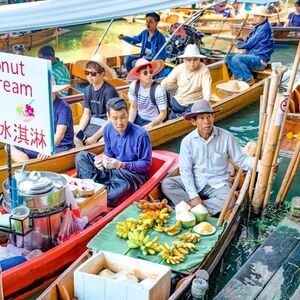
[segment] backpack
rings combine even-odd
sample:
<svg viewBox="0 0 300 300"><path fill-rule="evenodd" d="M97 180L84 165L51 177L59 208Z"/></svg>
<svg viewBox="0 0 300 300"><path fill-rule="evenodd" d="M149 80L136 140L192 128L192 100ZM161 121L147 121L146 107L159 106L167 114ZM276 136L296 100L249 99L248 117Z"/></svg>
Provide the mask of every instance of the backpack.
<svg viewBox="0 0 300 300"><path fill-rule="evenodd" d="M155 81L153 81L151 86L150 89L150 99L152 103L157 109L159 112L159 109L155 99L155 92L158 85L161 85ZM171 96L166 90L167 104L167 115L164 121L168 120L169 110L171 107ZM134 93L136 98L138 99L138 93L140 86L140 80L137 80L135 86L135 88Z"/></svg>

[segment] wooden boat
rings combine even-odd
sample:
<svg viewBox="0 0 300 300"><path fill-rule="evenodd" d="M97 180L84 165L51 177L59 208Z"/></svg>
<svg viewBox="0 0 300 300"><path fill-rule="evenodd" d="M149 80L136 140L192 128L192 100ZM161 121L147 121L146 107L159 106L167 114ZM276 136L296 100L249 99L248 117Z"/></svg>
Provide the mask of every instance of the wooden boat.
<svg viewBox="0 0 300 300"><path fill-rule="evenodd" d="M254 84L246 91L230 95L224 94L217 90L216 85L219 83L228 81L230 78L226 64L223 61L214 63L208 66L210 70L213 80L212 87L212 91L215 96L213 100L211 100L212 107L216 109L222 109L214 116L217 121L232 114L244 108L258 100L263 90L263 79L271 74L271 70L259 71L253 74L258 81ZM49 159L42 161L35 159L28 161L27 170L46 170L60 173L74 168L74 160L77 153L82 150L90 151L98 154L102 152L104 148L104 144L101 142L93 145L76 148L69 151L52 155ZM167 142L184 135L191 131L193 128L192 124L181 117L177 119L168 121L152 128L149 132L153 147ZM7 177L7 166L0 166L0 181L4 181ZM127 91L124 86L121 86L119 92L122 97L127 97ZM13 164L13 169L21 168L22 164L18 163L19 164Z"/></svg>
<svg viewBox="0 0 300 300"><path fill-rule="evenodd" d="M293 153L295 149L297 143L300 139L300 83L293 91L291 97L291 102L289 108L289 114L288 112L283 135L284 133L283 139L281 145L281 152L287 156L291 156Z"/></svg>
<svg viewBox="0 0 300 300"><path fill-rule="evenodd" d="M243 183L239 192L239 195L234 207L229 214L226 227L220 236L217 242L210 252L206 256L202 262L196 267L190 270L189 276L184 277L177 285L178 287L168 300L181 299L190 299L190 290L191 284L197 270L202 269L207 270L210 275L214 270L223 255L224 252L230 243L237 229L240 220L240 216L245 206L248 195L248 190L251 174L249 171L243 179L244 179ZM41 294L38 300L48 300L69 299L73 299L74 295L74 270L78 267L92 255L90 251L87 250L65 271ZM158 192L158 188L149 193L156 199L162 196Z"/></svg>
<svg viewBox="0 0 300 300"><path fill-rule="evenodd" d="M13 46L17 44L23 44L27 50L37 46L44 44L56 38L56 35L60 35L65 33L69 31L70 30L62 29L50 28L52 29L45 29L38 31L31 32L31 31L22 32L6 34L0 35L0 51L4 51L9 52L11 51Z"/></svg>
<svg viewBox="0 0 300 300"><path fill-rule="evenodd" d="M150 178L146 183L119 206L111 211L103 217L100 217L92 222L86 229L79 233L72 235L69 240L47 251L39 256L5 271L2 274L3 286L5 299L17 299L17 296L22 295L19 299L23 299L34 292L34 286L41 286L42 282L54 277L81 255L85 251L87 242L106 224L132 203L146 196L174 167L177 163L177 157L170 155L170 153L160 153L153 150L152 166L149 174Z"/></svg>

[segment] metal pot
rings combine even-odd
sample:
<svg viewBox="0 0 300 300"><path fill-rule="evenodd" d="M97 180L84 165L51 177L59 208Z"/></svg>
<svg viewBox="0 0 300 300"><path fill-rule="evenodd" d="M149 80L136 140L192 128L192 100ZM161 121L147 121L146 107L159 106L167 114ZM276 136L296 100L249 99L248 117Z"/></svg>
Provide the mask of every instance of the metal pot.
<svg viewBox="0 0 300 300"><path fill-rule="evenodd" d="M42 213L49 212L65 204L65 191L67 184L66 179L62 176L58 174L50 172L40 172L32 171L25 176L18 184L18 201L23 205L28 207L32 212L37 213ZM5 180L3 184L4 197L4 201L3 205L6 211L10 212L11 208L11 199L9 187L9 181Z"/></svg>

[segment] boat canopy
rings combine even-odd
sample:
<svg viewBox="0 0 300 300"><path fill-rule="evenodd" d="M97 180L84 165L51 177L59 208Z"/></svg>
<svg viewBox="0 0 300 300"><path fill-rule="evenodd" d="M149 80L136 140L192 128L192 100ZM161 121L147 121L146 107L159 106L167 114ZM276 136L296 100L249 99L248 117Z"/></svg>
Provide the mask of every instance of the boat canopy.
<svg viewBox="0 0 300 300"><path fill-rule="evenodd" d="M238 3L254 4L261 5L265 5L271 3L279 2L279 0L237 0ZM233 2L235 1L231 1L229 2Z"/></svg>
<svg viewBox="0 0 300 300"><path fill-rule="evenodd" d="M144 0L135 1L129 0L66 0L49 0L47 1L40 1L27 3L6 5L0 7L0 33L4 33L18 31L34 30L48 28L68 26L103 21L120 18L128 16L143 14L155 11L165 10L171 8L202 2L195 0L158 0L154 1Z"/></svg>

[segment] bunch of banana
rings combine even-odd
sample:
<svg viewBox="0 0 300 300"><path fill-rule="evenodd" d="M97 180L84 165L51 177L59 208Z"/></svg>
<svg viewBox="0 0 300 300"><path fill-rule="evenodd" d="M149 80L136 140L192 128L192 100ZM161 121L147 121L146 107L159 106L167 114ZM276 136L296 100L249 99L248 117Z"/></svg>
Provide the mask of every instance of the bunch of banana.
<svg viewBox="0 0 300 300"><path fill-rule="evenodd" d="M199 242L201 238L199 234L195 233L193 233L191 229L189 231L184 234L183 234L177 237L180 239L185 241L186 242L193 243L197 243Z"/></svg>
<svg viewBox="0 0 300 300"><path fill-rule="evenodd" d="M130 231L132 231L140 222L139 220L131 219L133 218L129 218L122 222L117 222L116 225L116 233L119 237L123 238L127 238Z"/></svg>
<svg viewBox="0 0 300 300"><path fill-rule="evenodd" d="M183 249L178 249L172 245L171 247L168 243L166 243L161 245L160 246L161 250L162 250L159 254L159 256L163 258L167 263L172 264L178 264L184 261L185 259L185 255L189 252Z"/></svg>
<svg viewBox="0 0 300 300"><path fill-rule="evenodd" d="M193 252L197 250L197 248L193 243L187 242L178 241L174 241L172 245L177 249L180 250L178 249L183 249L189 252Z"/></svg>
<svg viewBox="0 0 300 300"><path fill-rule="evenodd" d="M140 231L148 230L149 229L153 227L155 222L153 219L142 219L144 220L139 220L139 225L136 226L136 229Z"/></svg>
<svg viewBox="0 0 300 300"><path fill-rule="evenodd" d="M154 211L161 210L165 208L168 208L168 212L171 212L173 209L168 205L168 201L165 199L161 200L163 201L158 201L152 202L145 200L140 200L138 206L141 209L145 212L151 210L149 211Z"/></svg>
<svg viewBox="0 0 300 300"><path fill-rule="evenodd" d="M146 231L133 230L135 231L131 232L130 233L129 231L127 244L130 249L138 248L140 247L143 253L143 255L147 255L148 254L152 255L159 251L160 249L158 242L158 237L152 238L154 239L150 241L150 235L146 235Z"/></svg>
<svg viewBox="0 0 300 300"><path fill-rule="evenodd" d="M142 220L146 219L150 219L154 220L157 224L161 225L167 222L170 217L167 208L164 208L164 209L156 211L154 211L150 210L140 214L140 219Z"/></svg>
<svg viewBox="0 0 300 300"><path fill-rule="evenodd" d="M173 236L179 233L180 231L181 233L181 223L180 221L176 221L176 223L174 225L167 227L164 228L164 233L165 231L168 235Z"/></svg>

